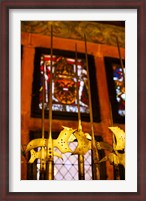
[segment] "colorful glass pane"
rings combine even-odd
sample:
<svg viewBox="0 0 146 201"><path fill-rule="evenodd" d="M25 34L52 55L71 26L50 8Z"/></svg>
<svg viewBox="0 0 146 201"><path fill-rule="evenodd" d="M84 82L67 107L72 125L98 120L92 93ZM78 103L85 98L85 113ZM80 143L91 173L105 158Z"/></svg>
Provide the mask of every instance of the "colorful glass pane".
<svg viewBox="0 0 146 201"><path fill-rule="evenodd" d="M115 64L112 66L113 72L113 78L115 85L116 95L116 99L118 103L118 113L119 115L124 117L125 115L125 85L123 77L124 79L124 77L122 69L120 66L121 65Z"/></svg>
<svg viewBox="0 0 146 201"><path fill-rule="evenodd" d="M74 112L78 113L77 100L77 93L79 94L79 98L80 108L81 113L89 113L88 100L88 90L87 75L87 71L85 67L85 61L82 59L78 59L77 64L77 73L76 70L76 63L75 59L62 57L60 56L53 55L52 58L52 109L53 111ZM49 100L49 90L50 74L51 56L49 55L44 55L41 57L40 66L40 71L41 79L40 83L39 104L39 108L42 109L42 96L43 76L43 72L44 70L45 78L45 102L44 100L45 109L49 108L48 104ZM77 89L77 80L78 82L78 86L79 92Z"/></svg>

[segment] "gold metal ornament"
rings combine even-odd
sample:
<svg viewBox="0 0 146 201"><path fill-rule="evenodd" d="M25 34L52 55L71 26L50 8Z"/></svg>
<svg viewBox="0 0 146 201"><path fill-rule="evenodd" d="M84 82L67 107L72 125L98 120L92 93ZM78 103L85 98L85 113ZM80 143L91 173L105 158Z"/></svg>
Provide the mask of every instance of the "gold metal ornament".
<svg viewBox="0 0 146 201"><path fill-rule="evenodd" d="M63 127L63 129L60 133L58 137L58 138L53 140L53 146L58 148L62 153L71 152L72 154L72 151L69 147L69 139L72 134L77 130L75 129L70 128L66 127Z"/></svg>
<svg viewBox="0 0 146 201"><path fill-rule="evenodd" d="M112 150L109 150L109 151L113 152L109 154L100 160L100 163L105 161L108 160L109 160L110 163L116 166L118 166L120 164L124 166L125 168L125 133L121 128L117 127L110 127L108 128L112 131L115 138L115 140L114 140L112 149L111 149L109 145L108 147ZM119 151L123 151L123 153L122 153Z"/></svg>
<svg viewBox="0 0 146 201"><path fill-rule="evenodd" d="M43 138L39 138L37 139L31 140L28 144L26 148L25 152L27 152L38 147L46 147L47 145L47 139Z"/></svg>
<svg viewBox="0 0 146 201"><path fill-rule="evenodd" d="M81 130L77 131L76 132L75 130L74 135L76 138L78 142L78 144L74 152L72 153L74 154L78 154L85 155L91 148L91 141L89 141L86 137L85 133Z"/></svg>
<svg viewBox="0 0 146 201"><path fill-rule="evenodd" d="M113 143L113 148L116 152L116 150L121 150L125 149L125 133L121 128L117 127L109 127L109 128L113 133L116 139L114 145Z"/></svg>

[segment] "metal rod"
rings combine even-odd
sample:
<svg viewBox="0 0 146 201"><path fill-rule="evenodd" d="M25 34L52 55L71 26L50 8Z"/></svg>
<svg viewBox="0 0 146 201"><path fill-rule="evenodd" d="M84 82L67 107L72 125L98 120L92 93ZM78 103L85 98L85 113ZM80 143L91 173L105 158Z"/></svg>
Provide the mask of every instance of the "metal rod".
<svg viewBox="0 0 146 201"><path fill-rule="evenodd" d="M81 117L80 108L79 97L79 93L78 78L78 74L77 59L77 44L75 44L75 56L76 70L76 75L77 83L76 81L77 95L77 99L78 113L78 130L81 130L82 129L81 124Z"/></svg>
<svg viewBox="0 0 146 201"><path fill-rule="evenodd" d="M90 82L89 71L88 62L87 47L86 37L84 33L85 47L85 57L87 72L88 83L88 87L89 103L90 116L91 132L91 139L92 137L91 144L92 149L93 161L93 180L98 180L100 179L99 164L99 159L98 152L96 144L95 136L94 132L93 119L92 104L91 95Z"/></svg>
<svg viewBox="0 0 146 201"><path fill-rule="evenodd" d="M49 131L48 146L48 155L47 153L48 158L47 169L48 176L48 180L53 180L54 178L54 172L53 157L53 147L52 132L52 64L53 48L53 28L51 24L51 51L50 66L50 81L49 85L50 83L49 92Z"/></svg>
<svg viewBox="0 0 146 201"><path fill-rule="evenodd" d="M81 119L80 106L79 97L79 93L78 78L78 69L77 60L78 62L77 53L77 44L75 44L75 55L76 71L76 83L77 93L77 97L78 113L78 130L79 132L82 131ZM78 160L79 176L79 180L85 180L84 167L84 156L79 154L78 154Z"/></svg>
<svg viewBox="0 0 146 201"><path fill-rule="evenodd" d="M120 61L121 66L122 70L123 78L124 88L125 86L125 76L124 67L121 55L119 43L117 35L116 37L115 35L116 39L118 50ZM116 180L120 180L119 170L119 166L114 166L115 170L115 178ZM115 144L115 139L113 135L113 144Z"/></svg>
<svg viewBox="0 0 146 201"><path fill-rule="evenodd" d="M42 94L42 137L44 140L44 117L45 113L44 109L45 97L45 64L42 66L44 66L43 73L43 81Z"/></svg>
<svg viewBox="0 0 146 201"><path fill-rule="evenodd" d="M119 43L117 35L116 37L115 35L116 39L118 50L120 61L121 66L122 70L123 78L124 86L125 84L125 76L124 67L121 55Z"/></svg>
<svg viewBox="0 0 146 201"><path fill-rule="evenodd" d="M113 172L114 176L114 180L120 180L119 177L119 166L115 166L113 162L113 170L114 174ZM111 102L109 102L110 106L111 122L111 127L113 127L114 126L113 119L112 109ZM112 146L116 143L115 140L114 134L112 134Z"/></svg>
<svg viewBox="0 0 146 201"><path fill-rule="evenodd" d="M45 67L46 67L44 63L43 67L44 65L43 74L43 78L42 82L43 80L42 95L42 136L43 140L45 138L44 123L45 113L44 109L45 97ZM46 164L45 155L45 151L46 153L45 147L42 147L41 153L40 168L40 180L44 180L45 178Z"/></svg>
<svg viewBox="0 0 146 201"><path fill-rule="evenodd" d="M49 92L49 138L52 138L52 64L53 50L53 28L51 24L51 51L50 66L50 81L49 85L50 83Z"/></svg>
<svg viewBox="0 0 146 201"><path fill-rule="evenodd" d="M85 180L84 167L84 156L80 154L78 156L78 161L79 175L79 180Z"/></svg>

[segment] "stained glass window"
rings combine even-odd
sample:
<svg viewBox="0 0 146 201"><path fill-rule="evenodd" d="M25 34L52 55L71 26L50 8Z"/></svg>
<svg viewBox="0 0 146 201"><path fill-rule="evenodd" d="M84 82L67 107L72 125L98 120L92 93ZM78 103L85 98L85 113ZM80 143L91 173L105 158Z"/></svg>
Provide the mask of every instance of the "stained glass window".
<svg viewBox="0 0 146 201"><path fill-rule="evenodd" d="M80 111L84 113L89 113L88 100L88 90L87 75L87 71L85 67L85 61L80 59L77 61L77 75L76 73L76 63L75 59L69 58L60 57L55 55L53 55L52 60L52 101L53 105L52 106L52 110L56 111L73 112L78 112L77 103L77 88L76 84L77 80L76 74L78 77L79 96L80 110ZM39 104L39 108L42 109L42 93L41 91L43 83L42 81L43 79L43 69L45 73L45 103L46 109L49 109L49 92L50 74L50 70L51 56L49 55L42 55L40 63L40 72L41 76L40 85Z"/></svg>
<svg viewBox="0 0 146 201"><path fill-rule="evenodd" d="M121 66L117 64L113 64L112 66L113 72L113 79L115 83L116 97L116 99L118 103L118 113L119 115L124 117L125 115L125 88L123 76L123 72Z"/></svg>
<svg viewBox="0 0 146 201"><path fill-rule="evenodd" d="M57 119L78 120L77 95L77 84L79 89L79 98L81 117L82 121L90 122L89 114L88 95L88 91L87 72L85 62L85 54L81 53L78 53L77 64L75 58L75 52L60 50L53 49L52 64L52 111L53 119ZM48 117L49 103L50 65L51 59L50 53L50 49L42 48L35 48L34 71L34 76L32 88L31 116L34 117L41 118L42 100L42 87L43 69L45 72L45 117L46 119ZM94 122L100 122L100 112L98 94L97 86L96 73L94 59L93 55L88 55L89 68L90 84L92 104L93 118ZM77 66L77 72L76 69L76 64Z"/></svg>
<svg viewBox="0 0 146 201"><path fill-rule="evenodd" d="M109 97L110 99L112 112L113 120L116 123L125 123L125 85L124 81L125 75L125 67L124 67L123 71L120 63L120 59L105 57L105 64L107 79L108 88L109 92ZM124 60L123 63L124 65Z"/></svg>

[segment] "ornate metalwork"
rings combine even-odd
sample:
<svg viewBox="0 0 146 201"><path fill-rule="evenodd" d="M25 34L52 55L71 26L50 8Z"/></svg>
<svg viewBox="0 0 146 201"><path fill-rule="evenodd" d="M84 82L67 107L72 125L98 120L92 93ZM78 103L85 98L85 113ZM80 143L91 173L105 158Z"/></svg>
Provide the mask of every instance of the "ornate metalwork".
<svg viewBox="0 0 146 201"><path fill-rule="evenodd" d="M39 138L37 139L31 140L28 144L25 151L26 152L31 151L29 150L34 149L38 147L46 147L47 145L47 139L43 138Z"/></svg>
<svg viewBox="0 0 146 201"><path fill-rule="evenodd" d="M110 163L116 165L114 166L118 166L120 164L124 166L125 168L125 133L121 128L117 127L109 127L109 128L113 133L115 139L111 150L110 149L111 153L106 156L102 159L101 158L100 162L105 162L103 161L109 160ZM120 152L121 151L123 152Z"/></svg>
<svg viewBox="0 0 146 201"><path fill-rule="evenodd" d="M109 128L113 133L116 139L114 144L113 145L113 149L116 151L120 150L124 150L125 148L125 133L121 128L117 127L109 127Z"/></svg>
<svg viewBox="0 0 146 201"><path fill-rule="evenodd" d="M58 138L54 140L53 141L53 146L58 148L62 153L71 152L73 151L70 149L68 144L70 136L74 133L76 129L75 130L71 128L66 127L62 127L64 128L60 133Z"/></svg>
<svg viewBox="0 0 146 201"><path fill-rule="evenodd" d="M85 133L81 130L77 131L76 132L75 130L74 135L76 138L78 142L78 145L73 153L74 154L79 154L84 155L88 152L87 151L91 149L91 141L89 141L86 137Z"/></svg>

